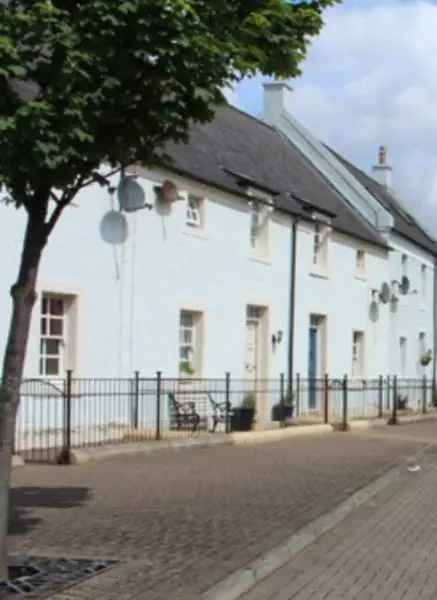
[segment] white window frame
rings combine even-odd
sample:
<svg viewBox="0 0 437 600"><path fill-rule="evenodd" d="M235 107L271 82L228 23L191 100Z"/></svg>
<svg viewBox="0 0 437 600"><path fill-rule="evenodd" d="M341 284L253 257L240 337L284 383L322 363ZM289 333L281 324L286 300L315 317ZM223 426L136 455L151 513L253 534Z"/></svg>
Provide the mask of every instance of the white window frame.
<svg viewBox="0 0 437 600"><path fill-rule="evenodd" d="M364 346L365 340L363 331L357 331L353 331L352 338L352 378L355 379L364 378Z"/></svg>
<svg viewBox="0 0 437 600"><path fill-rule="evenodd" d="M42 377L59 377L63 376L64 368L64 357L65 337L67 333L67 319L66 315L67 311L65 296L43 292L41 300L40 323L39 367L39 375ZM60 302L62 307L60 313L53 311L53 307L56 302ZM48 367L49 363L53 364L57 360L57 368L53 371ZM53 345L57 346L57 351L52 351L48 348ZM56 330L58 326L60 330Z"/></svg>
<svg viewBox="0 0 437 600"><path fill-rule="evenodd" d="M364 276L366 272L366 253L362 248L358 248L356 252L356 271L357 275L362 276Z"/></svg>
<svg viewBox="0 0 437 600"><path fill-rule="evenodd" d="M252 255L255 258L262 260L269 260L269 239L270 235L269 230L270 217L273 207L270 206L258 201L257 199L252 199L249 204L251 213L250 214L250 244Z"/></svg>
<svg viewBox="0 0 437 600"><path fill-rule="evenodd" d="M313 246L313 268L323 271L327 269L328 257L328 242L330 230L331 230L329 226L319 223L315 223L314 227Z"/></svg>
<svg viewBox="0 0 437 600"><path fill-rule="evenodd" d="M424 263L421 266L421 295L422 303L425 305L427 301L427 267Z"/></svg>
<svg viewBox="0 0 437 600"><path fill-rule="evenodd" d="M193 377L199 375L201 354L201 337L200 326L202 317L202 313L186 309L180 310L179 325L179 349L178 353L179 363L179 374L184 377ZM187 366L190 371L185 370L182 366L182 363L188 363Z"/></svg>
<svg viewBox="0 0 437 600"><path fill-rule="evenodd" d="M199 229L203 228L204 220L203 216L204 204L204 200L203 198L190 193L188 192L186 202L186 226L194 228Z"/></svg>
<svg viewBox="0 0 437 600"><path fill-rule="evenodd" d="M407 357L408 341L406 336L402 336L399 338L400 352L400 373L401 377L406 377L407 367Z"/></svg>

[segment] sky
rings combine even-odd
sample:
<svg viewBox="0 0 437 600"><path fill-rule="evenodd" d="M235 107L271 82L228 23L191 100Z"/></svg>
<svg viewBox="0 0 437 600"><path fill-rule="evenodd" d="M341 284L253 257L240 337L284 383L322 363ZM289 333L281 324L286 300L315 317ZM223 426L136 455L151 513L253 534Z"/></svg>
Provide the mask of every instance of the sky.
<svg viewBox="0 0 437 600"><path fill-rule="evenodd" d="M437 2L429 0L344 0L342 4L326 10L324 16L325 26L320 35L313 39L306 61L302 64L303 74L300 78L289 81L294 91L293 115L318 138L331 146L368 173L376 160L378 147L385 144L388 149L388 161L393 165L393 186L409 209L432 234L437 238ZM240 82L233 92L231 101L240 108L256 116L262 112L262 77Z"/></svg>

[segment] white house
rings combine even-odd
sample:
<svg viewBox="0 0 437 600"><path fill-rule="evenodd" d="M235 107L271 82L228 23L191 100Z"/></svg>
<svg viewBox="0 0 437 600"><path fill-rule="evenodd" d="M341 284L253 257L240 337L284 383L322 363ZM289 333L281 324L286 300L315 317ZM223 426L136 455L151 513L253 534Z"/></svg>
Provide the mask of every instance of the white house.
<svg viewBox="0 0 437 600"><path fill-rule="evenodd" d="M330 183L331 193L316 194L314 188L303 187L303 192L315 205L313 223L304 216L299 217L296 229L296 262L294 332L294 373L301 373L303 377L322 377L326 372L335 377L346 374L353 378L374 378L381 374L394 374L405 377L433 376L435 363L424 368L419 359L429 349L434 350L435 303L434 294L436 244L402 204L391 187L391 168L386 161L386 150L382 147L371 178L321 143L292 117L293 91L284 81L265 85L265 105L264 118L287 138L295 149L312 165L318 177ZM330 215L317 215L317 209L329 210ZM351 219L351 213L355 214L355 223Z"/></svg>
<svg viewBox="0 0 437 600"><path fill-rule="evenodd" d="M76 377L130 377L136 371L146 378L160 370L167 377L215 378L229 371L233 379L245 379L248 390L255 380L278 379L282 372L285 376L320 377L327 373L334 377L372 378L386 373L415 377L433 371L418 364L421 353L434 346L434 244L387 190L322 145L293 119L287 108L289 90L283 82L266 87L266 123L228 106L220 107L212 123L194 126L188 145L170 145L166 150L173 161L164 168L131 167L127 172L150 208L113 216L119 209L118 196L119 176L112 177L110 190L95 185L84 190L68 209L53 234L42 262L25 367L25 377L53 379L72 369ZM1 206L1 252L4 257L0 287L0 353L4 347L10 314L9 288L16 276L25 215L11 206ZM260 397L257 416L261 422L271 420L271 402ZM408 294L401 294L402 275L409 278ZM385 164L379 164L378 172L386 174ZM174 192L177 201L167 201Z"/></svg>

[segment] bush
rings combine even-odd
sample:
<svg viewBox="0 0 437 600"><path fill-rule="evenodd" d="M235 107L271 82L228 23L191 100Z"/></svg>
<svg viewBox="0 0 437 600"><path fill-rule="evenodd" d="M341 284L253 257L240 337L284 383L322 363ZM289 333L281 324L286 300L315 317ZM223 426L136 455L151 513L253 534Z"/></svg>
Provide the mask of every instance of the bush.
<svg viewBox="0 0 437 600"><path fill-rule="evenodd" d="M256 394L253 392L249 392L245 394L245 395L242 402L241 407L246 409L250 409L254 410L255 413L256 411Z"/></svg>

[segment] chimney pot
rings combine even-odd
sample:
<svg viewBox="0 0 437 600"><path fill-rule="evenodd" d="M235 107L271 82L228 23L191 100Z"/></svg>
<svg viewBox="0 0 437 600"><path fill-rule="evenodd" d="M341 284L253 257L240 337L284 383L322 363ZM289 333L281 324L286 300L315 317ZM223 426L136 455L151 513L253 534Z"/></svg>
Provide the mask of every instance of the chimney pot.
<svg viewBox="0 0 437 600"><path fill-rule="evenodd" d="M392 166L387 163L387 146L381 145L378 152L378 159L377 164L373 167L372 171L374 179L387 188L390 188L392 184Z"/></svg>

